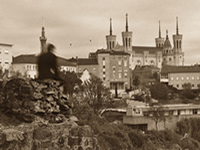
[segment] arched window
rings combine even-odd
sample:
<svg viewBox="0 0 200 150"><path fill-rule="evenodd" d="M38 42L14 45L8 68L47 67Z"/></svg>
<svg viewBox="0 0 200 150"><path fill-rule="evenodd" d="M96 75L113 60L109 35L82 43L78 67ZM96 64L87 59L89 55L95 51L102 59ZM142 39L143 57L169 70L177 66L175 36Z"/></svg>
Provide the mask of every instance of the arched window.
<svg viewBox="0 0 200 150"><path fill-rule="evenodd" d="M111 45L111 40L109 45L110 49L112 48Z"/></svg>
<svg viewBox="0 0 200 150"><path fill-rule="evenodd" d="M179 41L179 46L181 49L181 41Z"/></svg>
<svg viewBox="0 0 200 150"><path fill-rule="evenodd" d="M139 60L137 60L137 65L141 65L141 61Z"/></svg>
<svg viewBox="0 0 200 150"><path fill-rule="evenodd" d="M131 38L129 38L129 47L131 47Z"/></svg>
<svg viewBox="0 0 200 150"><path fill-rule="evenodd" d="M115 45L114 40L112 43L112 46L114 49Z"/></svg>
<svg viewBox="0 0 200 150"><path fill-rule="evenodd" d="M174 39L174 47L176 47L176 43Z"/></svg>
<svg viewBox="0 0 200 150"><path fill-rule="evenodd" d="M128 39L126 37L126 44L125 44L127 48L128 44Z"/></svg>
<svg viewBox="0 0 200 150"><path fill-rule="evenodd" d="M155 63L152 59L150 62L150 65L154 66L155 64Z"/></svg>
<svg viewBox="0 0 200 150"><path fill-rule="evenodd" d="M177 50L178 48L178 44L179 44L177 40Z"/></svg>

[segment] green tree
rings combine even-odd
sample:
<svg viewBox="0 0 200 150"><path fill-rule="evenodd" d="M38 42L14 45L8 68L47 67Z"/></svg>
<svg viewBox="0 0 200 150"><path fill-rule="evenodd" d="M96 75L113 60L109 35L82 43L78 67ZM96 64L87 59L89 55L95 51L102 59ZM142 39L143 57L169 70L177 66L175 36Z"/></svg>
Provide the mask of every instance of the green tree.
<svg viewBox="0 0 200 150"><path fill-rule="evenodd" d="M192 87L191 83L184 83L183 85L183 89L182 96L184 96L184 97L189 99L193 99L198 95L195 95L192 91Z"/></svg>
<svg viewBox="0 0 200 150"><path fill-rule="evenodd" d="M153 74L153 78L157 80L155 81L160 81L160 76L158 72L154 72Z"/></svg>
<svg viewBox="0 0 200 150"><path fill-rule="evenodd" d="M139 88L137 87L141 84L140 77L139 76L135 76L133 80L133 82L132 82L135 87L135 88Z"/></svg>
<svg viewBox="0 0 200 150"><path fill-rule="evenodd" d="M166 85L159 83L157 83L155 84L150 87L151 97L155 99L162 100L167 100L168 98L168 93L169 93L168 89Z"/></svg>
<svg viewBox="0 0 200 150"><path fill-rule="evenodd" d="M75 72L71 72L68 71L64 72L60 72L60 77L65 81L64 86L64 93L69 95L71 97L73 94L78 92L78 88L80 88L82 81L80 80Z"/></svg>
<svg viewBox="0 0 200 150"><path fill-rule="evenodd" d="M103 109L104 108L109 107L112 105L113 101L112 97L111 99L111 94L110 90L103 85L103 81L99 78L93 75L91 75L91 77L89 81L84 82L79 92L76 96L75 101L78 101L75 103L78 103L80 105L86 105L93 109L94 113L97 114L98 114L99 110Z"/></svg>
<svg viewBox="0 0 200 150"><path fill-rule="evenodd" d="M155 123L156 130L158 131L158 123L162 121L164 121L164 127L165 125L166 118L165 115L165 109L160 105L158 106L154 106L150 107L149 111L148 109L148 115L149 113L148 117L152 119Z"/></svg>

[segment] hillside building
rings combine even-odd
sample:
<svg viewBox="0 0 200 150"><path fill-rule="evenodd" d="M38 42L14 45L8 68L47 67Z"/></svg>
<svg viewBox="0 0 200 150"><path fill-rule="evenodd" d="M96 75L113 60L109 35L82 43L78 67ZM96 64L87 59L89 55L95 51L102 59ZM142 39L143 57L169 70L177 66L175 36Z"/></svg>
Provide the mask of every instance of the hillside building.
<svg viewBox="0 0 200 150"><path fill-rule="evenodd" d="M176 123L182 119L187 118L193 118L191 117L199 118L200 116L200 105L186 104L172 104L170 105L162 105L161 107L157 105L153 106L128 106L126 110L126 115L124 115L123 119L123 123L137 129L145 131L150 130L156 130L156 127L155 122L153 119L153 111L159 110L163 112L164 119L157 123L158 130L166 130L164 129L176 130Z"/></svg>
<svg viewBox="0 0 200 150"><path fill-rule="evenodd" d="M0 65L3 70L8 69L11 67L12 63L12 46L13 46L12 44L0 43Z"/></svg>
<svg viewBox="0 0 200 150"><path fill-rule="evenodd" d="M200 81L200 65L188 66L174 66L164 65L161 70L161 74L160 81L174 87L179 90L183 90L183 84L188 83L190 83L192 89L199 89Z"/></svg>

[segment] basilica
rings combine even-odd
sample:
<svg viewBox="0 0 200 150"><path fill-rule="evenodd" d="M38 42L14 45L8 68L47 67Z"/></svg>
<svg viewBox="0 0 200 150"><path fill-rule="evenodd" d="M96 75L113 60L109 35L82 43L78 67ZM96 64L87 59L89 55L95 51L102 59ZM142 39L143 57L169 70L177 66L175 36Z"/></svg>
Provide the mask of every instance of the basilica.
<svg viewBox="0 0 200 150"><path fill-rule="evenodd" d="M107 50L122 51L130 54L129 61L131 70L132 69L134 69L136 65L137 66L149 65L159 67L157 68L162 68L163 65L167 65L180 66L184 65L184 52L182 52L182 36L179 32L178 23L178 18L176 18L176 33L172 36L173 38L173 47L171 44L169 40L168 33L168 31L166 31L166 38L161 37L160 21L159 24L159 34L157 38L155 38L155 47L143 46L135 46L133 45L132 36L132 32L127 28L129 28L128 23L128 14L126 14L126 22L125 31L122 32L122 41L123 41L122 45L119 45L116 41L116 35L112 35L112 19L110 19L110 33L106 37L107 46Z"/></svg>

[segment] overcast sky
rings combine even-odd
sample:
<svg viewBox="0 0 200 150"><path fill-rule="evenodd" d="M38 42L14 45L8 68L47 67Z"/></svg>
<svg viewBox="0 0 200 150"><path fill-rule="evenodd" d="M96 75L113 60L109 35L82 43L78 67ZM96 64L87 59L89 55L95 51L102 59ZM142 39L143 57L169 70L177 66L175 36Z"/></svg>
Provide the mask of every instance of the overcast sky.
<svg viewBox="0 0 200 150"><path fill-rule="evenodd" d="M176 31L176 16L179 20L179 33L183 35L183 50L185 53L185 64L189 64L200 63L200 4L199 0L17 0L0 0L0 43L9 43L13 44L13 55L15 56L24 53L28 54L40 52L40 45L39 36L41 35L42 17L44 18L45 33L47 38L47 42L55 44L57 55L68 58L73 57L88 57L88 53L96 51L99 48L106 48L106 41L105 37L109 32L109 19L112 18L113 22L113 32L117 37L117 41L120 45L122 43L121 32L125 30L125 14L128 13L129 19L129 30L133 32L133 46L155 46L155 39L158 35L158 22L161 21L161 27L162 37L166 37L166 30L168 30L171 43L172 45L172 36ZM73 46L69 46L71 42Z"/></svg>

